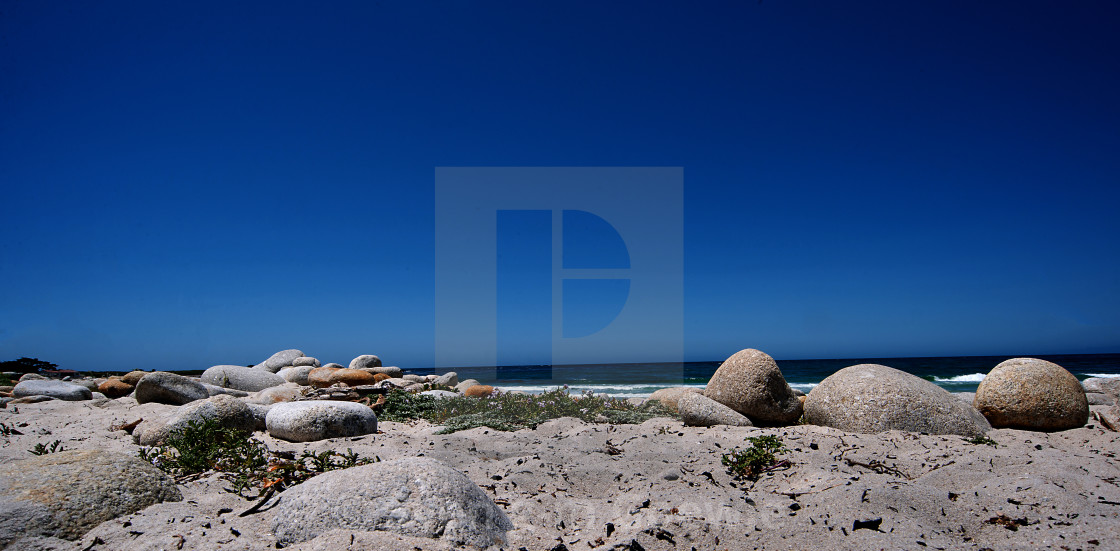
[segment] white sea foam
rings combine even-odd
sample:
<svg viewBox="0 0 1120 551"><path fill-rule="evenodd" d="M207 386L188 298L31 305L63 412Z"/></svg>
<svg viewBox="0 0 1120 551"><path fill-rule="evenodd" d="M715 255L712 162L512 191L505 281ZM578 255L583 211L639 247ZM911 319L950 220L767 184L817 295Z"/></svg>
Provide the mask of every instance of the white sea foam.
<svg viewBox="0 0 1120 551"><path fill-rule="evenodd" d="M1120 373L1084 373L1084 375L1088 377L1099 378L1115 378L1120 377Z"/></svg>
<svg viewBox="0 0 1120 551"><path fill-rule="evenodd" d="M789 386L794 389L799 390L806 393L810 391L819 384L817 383L789 383Z"/></svg>
<svg viewBox="0 0 1120 551"><path fill-rule="evenodd" d="M972 374L962 375L946 378L934 377L934 382L943 383L980 383L987 375L983 373L974 373Z"/></svg>

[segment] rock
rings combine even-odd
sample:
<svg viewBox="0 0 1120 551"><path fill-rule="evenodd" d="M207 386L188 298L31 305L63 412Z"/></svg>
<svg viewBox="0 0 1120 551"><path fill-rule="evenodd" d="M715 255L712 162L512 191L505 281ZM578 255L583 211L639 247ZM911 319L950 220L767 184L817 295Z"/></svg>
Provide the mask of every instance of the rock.
<svg viewBox="0 0 1120 551"><path fill-rule="evenodd" d="M469 388L476 385L480 385L480 382L474 379L468 379L461 382L455 386L456 391L463 393Z"/></svg>
<svg viewBox="0 0 1120 551"><path fill-rule="evenodd" d="M1111 396L1114 400L1120 396L1120 377L1095 377L1083 380L1081 383L1086 393L1102 393L1106 395Z"/></svg>
<svg viewBox="0 0 1120 551"><path fill-rule="evenodd" d="M134 387L143 377L150 373L150 372L135 370L121 376L121 380L125 383L130 385Z"/></svg>
<svg viewBox="0 0 1120 551"><path fill-rule="evenodd" d="M391 378L388 374L382 373L374 373L373 375L375 382L379 382L391 379Z"/></svg>
<svg viewBox="0 0 1120 551"><path fill-rule="evenodd" d="M1111 405L1117 403L1117 398L1104 393L1094 392L1087 392L1086 397L1089 405Z"/></svg>
<svg viewBox="0 0 1120 551"><path fill-rule="evenodd" d="M412 383L407 385L403 388L406 392L410 392L415 393L423 391L425 388L424 384L420 383Z"/></svg>
<svg viewBox="0 0 1120 551"><path fill-rule="evenodd" d="M89 400L93 398L90 390L84 386L62 381L32 379L27 381L22 380L15 386L12 392L13 397L20 398L34 396L48 396L55 399L73 401Z"/></svg>
<svg viewBox="0 0 1120 551"><path fill-rule="evenodd" d="M265 405L261 404L255 404L247 401L246 404L254 416L255 423L254 430L257 431L267 431L266 421L267 415L274 403Z"/></svg>
<svg viewBox="0 0 1120 551"><path fill-rule="evenodd" d="M750 419L727 406L716 401L702 394L693 392L683 392L677 402L678 410L685 425L690 426L701 426L705 427L717 425L746 426L754 426Z"/></svg>
<svg viewBox="0 0 1120 551"><path fill-rule="evenodd" d="M430 390L426 391L420 392L421 395L431 396L438 399L448 398L459 397L459 394L455 392L442 390Z"/></svg>
<svg viewBox="0 0 1120 551"><path fill-rule="evenodd" d="M266 418L267 432L273 437L296 442L306 442L341 437L359 436L376 432L377 428L377 417L369 407L352 402L325 400L279 403L271 407Z"/></svg>
<svg viewBox="0 0 1120 551"><path fill-rule="evenodd" d="M728 358L714 373L704 391L705 395L748 417L755 423L780 425L796 423L802 414L802 405L790 388L773 358L763 352L753 349L745 349Z"/></svg>
<svg viewBox="0 0 1120 551"><path fill-rule="evenodd" d="M221 394L237 397L245 397L249 395L247 392L230 388L226 388L207 383L202 383L211 397Z"/></svg>
<svg viewBox="0 0 1120 551"><path fill-rule="evenodd" d="M347 367L337 363L329 363L321 366L322 367L329 367L339 369L341 369Z"/></svg>
<svg viewBox="0 0 1120 551"><path fill-rule="evenodd" d="M365 530L383 530L413 536L436 538L459 545L486 547L505 544L506 532L514 527L502 510L475 484L461 473L431 458L406 458L328 472L287 490L276 509L271 531L284 543L304 542L332 529Z"/></svg>
<svg viewBox="0 0 1120 551"><path fill-rule="evenodd" d="M400 367L394 366L380 366L378 367L368 368L374 373L383 373L390 376L392 378L399 378L403 376L403 371Z"/></svg>
<svg viewBox="0 0 1120 551"><path fill-rule="evenodd" d="M412 382L417 382L421 383L426 382L425 378L422 376L414 374L406 374L400 377L407 381Z"/></svg>
<svg viewBox="0 0 1120 551"><path fill-rule="evenodd" d="M955 434L968 437L983 436L991 428L986 419L971 406L932 382L890 367L873 364L862 364L844 368L826 378L809 392L805 404L805 419L808 423L857 433L875 433L892 430L934 434Z"/></svg>
<svg viewBox="0 0 1120 551"><path fill-rule="evenodd" d="M48 378L42 375L35 373L26 373L19 378L17 382L20 382L36 380L49 380Z"/></svg>
<svg viewBox="0 0 1120 551"><path fill-rule="evenodd" d="M423 380L422 382L428 383L432 383L437 380L440 376L433 374L428 374L430 375L423 376Z"/></svg>
<svg viewBox="0 0 1120 551"><path fill-rule="evenodd" d="M161 444L172 434L187 427L190 422L202 422L208 419L215 419L222 427L238 429L251 432L256 428L256 420L250 408L242 401L232 396L222 394L203 400L190 403L178 408L172 416L163 423L144 421L133 430L133 440L141 446L152 446Z"/></svg>
<svg viewBox="0 0 1120 551"><path fill-rule="evenodd" d="M1109 409L1097 412L1097 418L1103 427L1114 432L1120 431L1120 404L1116 404Z"/></svg>
<svg viewBox="0 0 1120 551"><path fill-rule="evenodd" d="M375 355L360 355L352 360L348 366L352 369L380 367L382 366L381 359Z"/></svg>
<svg viewBox="0 0 1120 551"><path fill-rule="evenodd" d="M953 393L953 395L971 405L975 397L975 392L956 392L958 393Z"/></svg>
<svg viewBox="0 0 1120 551"><path fill-rule="evenodd" d="M91 379L81 378L83 379L79 379L69 380L72 384L76 384L87 388L92 392L98 391L98 383L97 383Z"/></svg>
<svg viewBox="0 0 1120 551"><path fill-rule="evenodd" d="M280 351L275 353L266 360L254 366L254 369L266 370L270 372L275 373L285 367L292 366L295 359L305 356L302 351L295 349L289 349Z"/></svg>
<svg viewBox="0 0 1120 551"><path fill-rule="evenodd" d="M1084 389L1075 376L1057 364L1034 358L1013 358L1005 361L996 366L978 386L973 404L988 420L993 427L1045 431L1063 430L1082 426L1088 421L1089 407Z"/></svg>
<svg viewBox="0 0 1120 551"><path fill-rule="evenodd" d="M252 368L229 365L217 365L206 370L200 378L203 382L225 388L231 388L247 392L257 392L274 386L278 386L286 382L282 377L265 369Z"/></svg>
<svg viewBox="0 0 1120 551"><path fill-rule="evenodd" d="M208 398L210 394L201 383L190 378L173 373L163 372L153 372L145 375L137 384L135 390L135 398L139 404L152 402L176 405L180 405Z"/></svg>
<svg viewBox="0 0 1120 551"><path fill-rule="evenodd" d="M313 367L320 367L320 362L317 358L303 356L305 357L298 357L293 360L291 365L294 367L302 367L306 366Z"/></svg>
<svg viewBox="0 0 1120 551"><path fill-rule="evenodd" d="M471 386L463 392L463 396L478 397L483 397L491 395L495 390L493 386L480 384Z"/></svg>
<svg viewBox="0 0 1120 551"><path fill-rule="evenodd" d="M33 395L19 398L10 399L7 403L16 404L24 404L35 403L54 400L57 398L45 395Z"/></svg>
<svg viewBox="0 0 1120 551"><path fill-rule="evenodd" d="M344 369L327 368L321 367L311 371L308 376L308 380L311 385L316 387L323 388L331 386L339 383L343 383L349 386L368 385L374 384L378 382L374 374L364 370L343 368Z"/></svg>
<svg viewBox="0 0 1120 551"><path fill-rule="evenodd" d="M23 460L8 462L0 466L0 537L0 548L18 549L27 547L17 541L22 537L54 537L75 541L98 524L125 514L129 514L163 501L180 501L182 497L173 480L150 464L132 456L96 450L79 450L58 452Z"/></svg>
<svg viewBox="0 0 1120 551"><path fill-rule="evenodd" d="M304 386L310 385L308 378L309 375L312 370L317 369L317 366L295 366L288 368L284 368L277 373L279 376L289 382L298 384Z"/></svg>
<svg viewBox="0 0 1120 551"><path fill-rule="evenodd" d="M414 383L401 378L391 378L389 379L383 379L384 383L398 388L404 388Z"/></svg>
<svg viewBox="0 0 1120 551"><path fill-rule="evenodd" d="M119 398L129 395L135 387L126 383L122 380L118 378L110 378L98 386L98 391L110 398Z"/></svg>
<svg viewBox="0 0 1120 551"><path fill-rule="evenodd" d="M303 397L302 390L298 384L292 383L286 383L282 385L265 389L254 394L247 399L247 402L252 403L268 405L281 402L289 402L297 400Z"/></svg>
<svg viewBox="0 0 1120 551"><path fill-rule="evenodd" d="M667 408L678 412L678 402L685 393L703 393L702 389L693 387L671 387L657 390L651 394L649 399L658 401Z"/></svg>
<svg viewBox="0 0 1120 551"><path fill-rule="evenodd" d="M457 372L449 372L435 378L431 384L444 386L452 388L459 384Z"/></svg>

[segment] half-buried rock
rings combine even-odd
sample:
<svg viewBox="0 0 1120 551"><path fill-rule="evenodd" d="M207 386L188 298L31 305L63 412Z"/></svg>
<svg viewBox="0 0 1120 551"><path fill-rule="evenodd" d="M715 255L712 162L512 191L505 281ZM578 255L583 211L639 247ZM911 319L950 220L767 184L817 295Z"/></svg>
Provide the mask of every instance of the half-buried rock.
<svg viewBox="0 0 1120 551"><path fill-rule="evenodd" d="M47 396L60 400L77 401L88 400L92 398L92 392L87 387L63 381L53 380L24 380L15 385L12 394L15 398L34 396Z"/></svg>
<svg viewBox="0 0 1120 551"><path fill-rule="evenodd" d="M697 392L684 392L677 402L677 408L685 425L692 426L701 426L705 427L719 425L744 426L753 426L752 422L745 416L724 405Z"/></svg>
<svg viewBox="0 0 1120 551"><path fill-rule="evenodd" d="M251 432L256 428L256 420L252 411L246 403L232 396L221 394L207 399L193 402L176 409L175 413L167 421L146 420L134 429L132 434L134 441L143 446L152 446L162 444L171 434L184 429L192 422L202 423L209 419L216 421L219 426Z"/></svg>
<svg viewBox="0 0 1120 551"><path fill-rule="evenodd" d="M247 392L257 392L274 386L278 386L287 382L284 378L266 369L251 368L231 365L216 365L204 371L201 377L202 382L226 388L231 388Z"/></svg>
<svg viewBox="0 0 1120 551"><path fill-rule="evenodd" d="M802 414L802 404L784 378L774 359L763 352L753 349L745 349L728 358L712 376L704 392L706 396L746 416L757 424L782 425L796 423Z"/></svg>
<svg viewBox="0 0 1120 551"><path fill-rule="evenodd" d="M202 400L207 398L211 395L201 383L185 376L167 372L154 372L146 374L135 386L135 398L140 404L152 402L174 405L182 405L197 400Z"/></svg>
<svg viewBox="0 0 1120 551"><path fill-rule="evenodd" d="M989 421L993 427L1045 431L1065 430L1082 426L1088 421L1089 408L1084 389L1075 376L1061 366L1044 360L1032 358L1013 358L1005 361L996 366L979 385L973 404Z"/></svg>
<svg viewBox="0 0 1120 551"><path fill-rule="evenodd" d="M502 510L492 502L485 492L460 472L430 458L406 458L328 472L287 490L276 507L272 532L284 543L303 542L336 528L359 531L385 530L413 536L437 538L459 545L486 547L503 544L508 530L514 527Z"/></svg>
<svg viewBox="0 0 1120 551"><path fill-rule="evenodd" d="M933 434L955 434L970 437L985 435L991 427L985 418L973 407L932 382L887 366L872 364L860 364L842 369L826 378L808 394L805 404L805 418L808 423L857 433L876 433L891 430Z"/></svg>
<svg viewBox="0 0 1120 551"><path fill-rule="evenodd" d="M665 407L674 411L679 411L678 404L679 400L687 393L702 393L703 389L692 387L671 387L660 389L652 393L649 398L651 400L657 400Z"/></svg>
<svg viewBox="0 0 1120 551"><path fill-rule="evenodd" d="M75 541L98 524L125 514L129 514L163 501L180 501L182 497L173 480L155 467L133 456L96 450L76 450L59 452L3 464L0 468L0 548L25 549L18 539L25 537L52 537Z"/></svg>
<svg viewBox="0 0 1120 551"><path fill-rule="evenodd" d="M358 436L374 433L377 429L377 417L369 407L352 402L325 400L309 400L274 404L269 410L265 420L268 433L273 437L295 442L307 442L332 438Z"/></svg>

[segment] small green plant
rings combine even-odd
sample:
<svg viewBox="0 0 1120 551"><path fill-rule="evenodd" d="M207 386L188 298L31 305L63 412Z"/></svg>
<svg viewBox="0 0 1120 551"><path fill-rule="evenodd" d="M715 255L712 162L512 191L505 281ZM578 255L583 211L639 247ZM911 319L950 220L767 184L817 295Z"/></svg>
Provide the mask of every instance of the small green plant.
<svg viewBox="0 0 1120 551"><path fill-rule="evenodd" d="M729 453L722 455L722 463L735 478L740 479L755 480L764 473L783 468L788 468L791 463L787 460L778 460L776 455L788 453L788 449L777 435L756 436L745 439L751 442L751 446L747 448L735 448Z"/></svg>
<svg viewBox="0 0 1120 551"><path fill-rule="evenodd" d="M998 448L999 444L995 441L985 436L976 436L966 440L966 442L971 444L978 445L987 445Z"/></svg>
<svg viewBox="0 0 1120 551"><path fill-rule="evenodd" d="M0 436L8 437L14 435L22 435L23 433L12 427L0 422Z"/></svg>
<svg viewBox="0 0 1120 551"><path fill-rule="evenodd" d="M48 447L41 443L37 443L33 449L28 450L31 454L39 456L57 452L65 451L65 448L61 445L61 441L55 439Z"/></svg>

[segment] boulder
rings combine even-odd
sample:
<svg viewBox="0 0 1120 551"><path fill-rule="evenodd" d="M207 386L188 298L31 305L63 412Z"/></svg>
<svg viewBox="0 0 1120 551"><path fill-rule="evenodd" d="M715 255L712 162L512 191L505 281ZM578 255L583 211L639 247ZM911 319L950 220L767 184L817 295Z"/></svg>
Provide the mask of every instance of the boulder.
<svg viewBox="0 0 1120 551"><path fill-rule="evenodd" d="M22 380L15 386L12 392L13 397L20 398L34 396L48 396L55 399L73 401L92 400L92 392L84 386L57 380L44 380L32 379L27 381Z"/></svg>
<svg viewBox="0 0 1120 551"><path fill-rule="evenodd" d="M1011 428L1042 431L1063 430L1082 426L1088 421L1089 406L1084 389L1075 376L1057 364L1034 358L1013 358L1000 363L990 372L978 386L973 404L995 428Z"/></svg>
<svg viewBox="0 0 1120 551"><path fill-rule="evenodd" d="M694 387L671 387L657 390L651 394L649 399L658 401L667 408L678 412L678 401L687 393L703 393L702 389Z"/></svg>
<svg viewBox="0 0 1120 551"><path fill-rule="evenodd" d="M126 383L121 378L110 378L98 385L98 391L110 398L119 398L129 395L135 387Z"/></svg>
<svg viewBox="0 0 1120 551"><path fill-rule="evenodd" d="M303 356L294 359L291 365L294 367L301 367L305 366L314 367L320 367L320 362L317 358Z"/></svg>
<svg viewBox="0 0 1120 551"><path fill-rule="evenodd" d="M1120 377L1094 377L1080 381L1086 393L1097 393L1104 394L1111 397L1115 401L1120 395Z"/></svg>
<svg viewBox="0 0 1120 551"><path fill-rule="evenodd" d="M48 380L48 377L43 376L36 373L27 373L18 378L18 382L28 381L35 380Z"/></svg>
<svg viewBox="0 0 1120 551"><path fill-rule="evenodd" d="M480 384L471 386L462 392L464 396L477 397L483 397L491 395L495 389L493 386Z"/></svg>
<svg viewBox="0 0 1120 551"><path fill-rule="evenodd" d="M279 403L271 407L266 417L266 427L269 434L273 437L295 442L306 442L341 437L359 436L376 432L377 428L377 417L369 407L353 402L323 400Z"/></svg>
<svg viewBox="0 0 1120 551"><path fill-rule="evenodd" d="M448 372L435 378L435 379L430 382L435 385L439 385L453 388L459 383L457 372Z"/></svg>
<svg viewBox="0 0 1120 551"><path fill-rule="evenodd" d="M391 379L391 378L388 374L382 373L374 373L373 375L375 382L379 382Z"/></svg>
<svg viewBox="0 0 1120 551"><path fill-rule="evenodd" d="M341 369L347 367L340 364L336 363L331 362L333 363L324 364L320 367L329 367L339 369Z"/></svg>
<svg viewBox="0 0 1120 551"><path fill-rule="evenodd" d="M882 365L860 364L842 369L826 378L809 392L804 405L806 422L856 433L875 433L892 430L934 434L955 434L968 437L982 436L991 429L986 419L971 406L934 383L905 372Z"/></svg>
<svg viewBox="0 0 1120 551"><path fill-rule="evenodd" d="M137 384L135 390L135 398L140 404L152 402L175 405L186 404L196 400L202 400L210 397L209 393L201 383L190 378L173 373L163 372L155 372L146 374Z"/></svg>
<svg viewBox="0 0 1120 551"><path fill-rule="evenodd" d="M276 508L271 531L285 544L306 541L337 528L359 531L380 530L421 537L436 538L461 546L486 547L505 544L506 532L514 527L502 510L475 484L462 473L433 459L420 457L400 459L328 472L287 490Z"/></svg>
<svg viewBox="0 0 1120 551"><path fill-rule="evenodd" d="M221 394L237 397L245 397L249 395L247 392L230 388L226 388L207 383L202 383L211 397Z"/></svg>
<svg viewBox="0 0 1120 551"><path fill-rule="evenodd" d="M383 373L390 376L392 378L399 378L403 376L403 371L400 367L394 366L381 366L377 367L368 368L374 373Z"/></svg>
<svg viewBox="0 0 1120 551"><path fill-rule="evenodd" d="M278 386L286 382L282 377L265 369L252 368L229 365L217 365L206 370L200 378L203 382L225 388L231 388L247 392L257 392L274 386Z"/></svg>
<svg viewBox="0 0 1120 551"><path fill-rule="evenodd" d="M293 383L286 383L282 385L268 388L253 394L245 401L252 403L267 405L282 402L288 402L297 400L303 397L303 393L300 385Z"/></svg>
<svg viewBox="0 0 1120 551"><path fill-rule="evenodd" d="M134 370L120 377L122 381L134 387L143 377L150 373L144 371Z"/></svg>
<svg viewBox="0 0 1120 551"><path fill-rule="evenodd" d="M705 427L717 425L748 426L754 426L750 419L727 406L715 401L702 394L694 392L683 392L676 403L678 410L685 425L690 426L701 426Z"/></svg>
<svg viewBox="0 0 1120 551"><path fill-rule="evenodd" d="M285 367L292 366L296 359L304 356L302 351L295 349L289 349L280 351L275 353L266 360L254 366L254 369L266 370L270 372L275 373Z"/></svg>
<svg viewBox="0 0 1120 551"><path fill-rule="evenodd" d="M24 548L19 538L53 537L76 541L98 524L164 501L180 501L182 497L173 480L158 469L134 456L96 450L79 450L58 452L0 465L0 540L0 548L19 549Z"/></svg>
<svg viewBox="0 0 1120 551"><path fill-rule="evenodd" d="M745 349L728 358L714 373L704 391L705 395L746 416L758 424L782 425L796 423L802 414L802 405L787 383L773 358L763 352L753 349Z"/></svg>
<svg viewBox="0 0 1120 551"><path fill-rule="evenodd" d="M331 386L335 384L342 383L350 386L365 385L371 385L377 382L374 374L364 370L344 368L340 369L320 367L313 370L309 373L308 378L309 383L313 386L323 388Z"/></svg>
<svg viewBox="0 0 1120 551"><path fill-rule="evenodd" d="M459 397L459 394L455 392L443 390L427 390L419 393L422 395L430 396L439 399L448 398Z"/></svg>
<svg viewBox="0 0 1120 551"><path fill-rule="evenodd" d="M305 386L309 385L308 376L312 370L318 368L318 366L295 366L282 369L276 374L282 378L289 382Z"/></svg>
<svg viewBox="0 0 1120 551"><path fill-rule="evenodd" d="M267 431L266 421L267 415L273 405L274 404L257 404L249 402L246 402L246 404L254 416L255 424L254 431Z"/></svg>
<svg viewBox="0 0 1120 551"><path fill-rule="evenodd" d="M178 408L172 416L163 423L144 421L133 430L133 440L143 446L154 446L162 443L176 431L184 429L192 422L202 422L208 419L215 419L222 427L238 429L251 432L256 429L256 419L246 403L232 396L222 394L203 400L190 403Z"/></svg>
<svg viewBox="0 0 1120 551"><path fill-rule="evenodd" d="M63 380L65 380L71 383L86 387L88 389L92 392L98 391L98 383L91 379L84 378L78 379L68 379L64 378Z"/></svg>
<svg viewBox="0 0 1120 551"><path fill-rule="evenodd" d="M348 366L353 369L366 368L381 367L382 365L381 359L375 355L360 355L352 360Z"/></svg>
<svg viewBox="0 0 1120 551"><path fill-rule="evenodd" d="M1087 392L1086 395L1087 401L1089 405L1111 405L1117 403L1117 398L1104 393L1094 392Z"/></svg>
<svg viewBox="0 0 1120 551"><path fill-rule="evenodd" d="M412 382L424 383L426 381L425 377L419 375L413 374L404 374L401 378L407 381Z"/></svg>
<svg viewBox="0 0 1120 551"><path fill-rule="evenodd" d="M461 382L455 386L456 391L463 393L469 388L476 385L480 385L480 382L474 379L468 379Z"/></svg>

